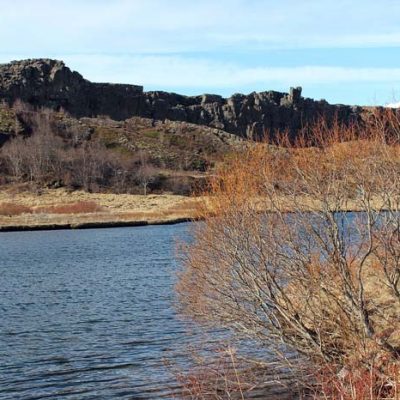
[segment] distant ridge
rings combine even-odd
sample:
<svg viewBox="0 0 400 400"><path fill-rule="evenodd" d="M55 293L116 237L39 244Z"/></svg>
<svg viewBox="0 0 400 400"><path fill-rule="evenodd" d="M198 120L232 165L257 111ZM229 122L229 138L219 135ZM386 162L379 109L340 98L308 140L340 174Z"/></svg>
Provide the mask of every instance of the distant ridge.
<svg viewBox="0 0 400 400"><path fill-rule="evenodd" d="M48 107L56 110L63 109L75 117L95 117L103 115L116 120L123 120L136 116L158 120L180 121L217 128L245 138L260 138L268 131L286 130L294 134L306 123L314 121L322 116L329 122L336 118L342 122L358 121L363 107L343 105L332 105L323 100L318 101L301 96L301 87L290 89L289 94L274 91L254 92L247 95L235 94L228 98L224 98L218 95L206 94L195 96L187 96L160 91L145 92L140 85L93 83L83 78L81 74L68 68L63 61L48 59L28 59L0 65L0 100L11 104L20 99L36 107Z"/></svg>

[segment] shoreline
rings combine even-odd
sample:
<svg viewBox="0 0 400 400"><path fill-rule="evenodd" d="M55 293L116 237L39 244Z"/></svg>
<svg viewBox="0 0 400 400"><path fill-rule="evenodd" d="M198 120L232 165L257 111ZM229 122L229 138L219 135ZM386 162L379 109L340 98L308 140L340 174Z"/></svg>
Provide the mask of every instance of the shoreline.
<svg viewBox="0 0 400 400"><path fill-rule="evenodd" d="M19 190L14 186L0 188L0 232L32 231L72 229L86 229L145 226L150 225L168 225L186 222L195 219L196 211L200 198L168 194L135 195L131 194L89 193L81 191L68 191L64 189L44 189L37 193L26 190Z"/></svg>
<svg viewBox="0 0 400 400"><path fill-rule="evenodd" d="M174 217L167 217L160 219L147 219L125 220L119 219L100 220L102 219L80 222L78 222L79 217L83 217L85 215L76 215L74 222L64 222L40 223L25 224L23 223L0 225L0 233L13 232L45 231L56 230L72 230L95 229L113 228L132 227L139 227L159 225L173 225L177 224L197 221L200 218L194 216ZM358 213L363 211L355 209L346 209L340 212L343 213ZM289 209L286 213L292 213Z"/></svg>
<svg viewBox="0 0 400 400"><path fill-rule="evenodd" d="M120 227L133 227L155 225L169 225L193 221L199 218L198 207L205 197L191 197L168 194L133 195L129 194L97 193L89 193L81 191L67 191L63 189L45 189L38 193L34 193L27 191L17 191L14 186L0 189L0 232L35 231L73 229L94 229ZM308 197L300 199L305 211L307 210L314 211L322 206ZM361 211L358 205L353 201L349 200L341 212L356 212ZM282 209L289 213L292 209L290 200L282 197L280 201ZM271 206L264 203L262 199L256 199L256 204L260 201L259 210L263 212L273 212ZM376 208L383 210L381 202L375 201Z"/></svg>
<svg viewBox="0 0 400 400"><path fill-rule="evenodd" d="M173 225L192 221L195 219L187 217L189 218L174 218L162 220L148 220L120 221L97 221L77 223L59 223L41 224L25 225L21 224L17 225L6 225L0 226L0 233L5 232L37 231L57 230L92 229L113 228L146 226L159 225Z"/></svg>

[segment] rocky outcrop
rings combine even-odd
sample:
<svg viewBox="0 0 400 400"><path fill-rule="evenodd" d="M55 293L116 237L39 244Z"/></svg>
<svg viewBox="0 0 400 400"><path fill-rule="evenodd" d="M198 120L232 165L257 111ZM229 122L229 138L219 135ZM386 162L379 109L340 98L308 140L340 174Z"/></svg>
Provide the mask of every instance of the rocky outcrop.
<svg viewBox="0 0 400 400"><path fill-rule="evenodd" d="M19 99L32 105L42 107L47 107L57 110L62 108L76 117L106 115L118 120L123 120L139 112L139 105L144 87L132 85L93 83L85 79L77 72L73 72L61 61L46 59L31 60L15 61L8 64L0 65L0 98L11 104Z"/></svg>
<svg viewBox="0 0 400 400"><path fill-rule="evenodd" d="M74 117L93 117L104 115L116 120L123 120L135 116L160 120L184 121L190 123L204 125L247 138L260 138L268 131L286 130L294 134L306 123L314 121L323 116L328 122L336 118L344 122L359 120L362 108L342 105L332 105L323 100L318 101L301 97L301 88L291 88L288 94L274 91L254 92L248 95L236 94L228 98L209 94L197 96L186 96L159 91L145 92L141 86L134 85L93 83L83 78L79 73L71 71L62 61L41 59L17 61L0 65L0 98L10 104L19 99L39 107L49 107L57 110L63 108Z"/></svg>
<svg viewBox="0 0 400 400"><path fill-rule="evenodd" d="M272 91L258 93L254 92L248 95L236 94L227 99L213 95L205 95L193 97L189 97L163 92L148 92L143 95L145 101L141 106L141 115L148 118L177 120L214 127L246 138L255 139L263 137L266 132L287 131L294 133L306 124L323 117L328 121L333 121L336 117L343 122L358 121L361 108L342 105L331 105L324 100L316 101L301 97L301 88L291 88L289 94Z"/></svg>

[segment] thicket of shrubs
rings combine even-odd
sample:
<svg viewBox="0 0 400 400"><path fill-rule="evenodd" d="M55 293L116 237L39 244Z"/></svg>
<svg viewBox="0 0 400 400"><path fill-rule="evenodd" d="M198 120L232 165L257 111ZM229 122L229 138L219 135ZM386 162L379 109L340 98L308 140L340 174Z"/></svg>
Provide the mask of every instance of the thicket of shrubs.
<svg viewBox="0 0 400 400"><path fill-rule="evenodd" d="M69 127L62 129L53 122L57 114L50 110L32 110L29 105L22 103L16 103L13 108L16 115L16 129L22 129L20 133L6 142L0 149L0 183L15 182L29 182L38 186L58 187L63 186L75 189L82 189L89 192L110 191L117 193L141 193L167 191L185 195L191 191L190 183L182 179L168 179L153 162L147 153L143 151L131 152L121 152L109 147L100 140L90 138L90 134L75 127Z"/></svg>
<svg viewBox="0 0 400 400"><path fill-rule="evenodd" d="M400 123L389 116L372 120L369 126L325 126L323 121L294 143L284 138L276 143L279 147L261 144L224 166L211 183L207 204L198 211L204 222L195 226L193 233L194 241L186 246L183 269L177 286L183 313L213 326L229 328L235 337L252 341L276 354L285 374L291 373L298 390L315 399L357 400L400 399ZM196 384L197 392L189 398L249 398L251 391L243 388L254 388L259 382L246 382L236 362L237 375L243 381L234 388L219 386L210 391L207 385ZM255 365L269 367L272 359L256 360ZM359 213L345 213L350 209Z"/></svg>

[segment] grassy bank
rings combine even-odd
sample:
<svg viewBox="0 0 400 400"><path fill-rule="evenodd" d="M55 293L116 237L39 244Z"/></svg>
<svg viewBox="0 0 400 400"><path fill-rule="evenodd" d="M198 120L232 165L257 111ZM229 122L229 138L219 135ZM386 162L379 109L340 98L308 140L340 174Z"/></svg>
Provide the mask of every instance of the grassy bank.
<svg viewBox="0 0 400 400"><path fill-rule="evenodd" d="M146 196L138 195L94 193L89 193L81 191L75 191L71 192L64 189L45 189L37 193L18 190L14 187L7 187L0 191L0 231L18 230L55 229L128 226L182 222L194 217L198 199L174 195L150 195Z"/></svg>
<svg viewBox="0 0 400 400"><path fill-rule="evenodd" d="M69 191L65 189L43 189L38 192L34 192L12 186L0 189L0 231L34 230L47 229L77 229L122 226L135 226L153 224L166 224L177 223L190 220L199 216L199 204L205 198L183 196L167 194L159 195L142 195L99 193L90 193L82 191ZM287 196L277 196L273 203L267 198L254 198L253 205L259 212L273 211L277 208L290 212L300 204L304 211L313 211L322 209L320 202L308 196L298 196L295 200ZM360 204L349 198L342 206L342 211L361 211ZM371 200L377 210L383 207L381 200ZM206 203L212 208L212 201Z"/></svg>

